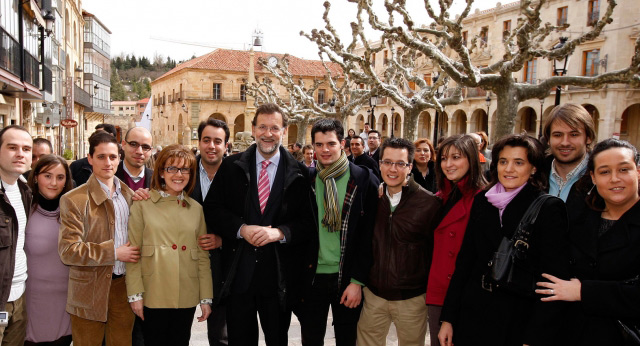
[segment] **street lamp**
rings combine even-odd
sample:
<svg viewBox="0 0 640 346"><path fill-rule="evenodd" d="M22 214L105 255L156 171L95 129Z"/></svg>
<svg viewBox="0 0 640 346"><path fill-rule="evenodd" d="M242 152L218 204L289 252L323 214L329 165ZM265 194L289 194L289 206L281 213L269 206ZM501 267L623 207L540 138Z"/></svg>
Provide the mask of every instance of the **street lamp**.
<svg viewBox="0 0 640 346"><path fill-rule="evenodd" d="M372 125L373 123L373 119L375 119L375 108L377 104L377 97L378 96L374 95L370 97L369 102L369 106L371 107L371 111L370 115L369 124Z"/></svg>
<svg viewBox="0 0 640 346"><path fill-rule="evenodd" d="M553 60L553 68L556 76L561 76L565 75L569 57L567 54L566 56L562 57ZM565 44L568 39L567 37L559 37L559 43L554 46L552 50L558 50L562 48ZM561 85L557 85L556 92L555 104L556 106L560 105L561 89Z"/></svg>
<svg viewBox="0 0 640 346"><path fill-rule="evenodd" d="M98 84L95 84L94 87L94 96L97 95L97 94L99 90L99 88Z"/></svg>
<svg viewBox="0 0 640 346"><path fill-rule="evenodd" d="M394 138L394 126L395 110L393 106L391 109L392 114L391 115L391 138Z"/></svg>
<svg viewBox="0 0 640 346"><path fill-rule="evenodd" d="M539 131L538 139L540 140L542 136L542 121L543 111L543 107L545 100L544 98L541 98L539 99L541 108L540 113Z"/></svg>
<svg viewBox="0 0 640 346"><path fill-rule="evenodd" d="M53 28L55 21L55 17L52 12L51 10L42 10L43 14L43 18L45 21L46 28L45 29L48 37L49 36L53 33Z"/></svg>
<svg viewBox="0 0 640 346"><path fill-rule="evenodd" d="M435 113L434 134L433 136L434 138L433 142L434 146L437 146L438 135L439 129L438 130L439 122L439 116L437 108L436 107ZM443 96L445 89L445 84L447 83L447 79L445 76L444 82L443 84L437 87L435 92L435 96L437 99ZM433 76L433 84L436 84L439 78L440 78L440 74Z"/></svg>

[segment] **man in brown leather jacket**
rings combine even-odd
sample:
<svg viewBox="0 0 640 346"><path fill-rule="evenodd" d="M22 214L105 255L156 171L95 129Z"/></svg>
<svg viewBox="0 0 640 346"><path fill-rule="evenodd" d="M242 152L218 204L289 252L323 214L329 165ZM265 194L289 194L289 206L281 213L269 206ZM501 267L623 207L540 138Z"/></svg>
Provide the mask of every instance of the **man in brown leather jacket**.
<svg viewBox="0 0 640 346"><path fill-rule="evenodd" d="M364 289L364 304L358 325L358 343L365 345L384 345L391 321L396 325L399 345L424 345L427 325L427 308L425 304L425 294L433 247L433 230L436 224L441 203L434 195L420 187L413 179L409 179L415 150L415 146L406 139L392 138L385 141L380 150L380 166L382 178L384 182L384 195L379 199L373 235L373 264L370 271L368 285Z"/></svg>

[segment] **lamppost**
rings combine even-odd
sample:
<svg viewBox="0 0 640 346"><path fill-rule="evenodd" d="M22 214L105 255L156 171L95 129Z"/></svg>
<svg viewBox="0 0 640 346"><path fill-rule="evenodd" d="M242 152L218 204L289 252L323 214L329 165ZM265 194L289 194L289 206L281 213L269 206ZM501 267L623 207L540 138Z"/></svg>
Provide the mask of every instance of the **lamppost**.
<svg viewBox="0 0 640 346"><path fill-rule="evenodd" d="M566 68L569 60L569 56L564 56L556 60L555 58L553 61L553 68L556 76L562 76L566 73L567 69ZM562 48L565 44L568 38L566 37L559 37L559 43L554 46L552 50L558 50ZM556 89L555 105L557 106L560 105L561 89L561 85L558 85Z"/></svg>
<svg viewBox="0 0 640 346"><path fill-rule="evenodd" d="M370 97L369 101L369 105L371 108L370 116L369 121L371 128L375 128L373 126L373 119L375 119L375 108L377 104L377 97L378 96L374 95Z"/></svg>
<svg viewBox="0 0 640 346"><path fill-rule="evenodd" d="M490 96L490 92L487 92L487 98L485 100L486 105L487 109L487 122L489 119L489 113L491 101L492 101Z"/></svg>
<svg viewBox="0 0 640 346"><path fill-rule="evenodd" d="M539 132L538 139L540 140L542 136L542 124L543 106L545 101L544 97L539 99L540 103L540 115L539 128Z"/></svg>
<svg viewBox="0 0 640 346"><path fill-rule="evenodd" d="M395 110L393 106L391 109L392 114L391 115L391 138L394 138L394 126Z"/></svg>
<svg viewBox="0 0 640 346"><path fill-rule="evenodd" d="M439 129L438 130L439 122L439 116L437 108L436 107L435 114L434 132L433 139L434 137L433 144L435 146L437 146L438 135ZM438 87L436 88L435 97L438 99L443 96L445 90L445 86L447 82L447 78L445 77L444 83ZM435 84L438 80L440 76L440 74L439 74L433 77L433 84Z"/></svg>

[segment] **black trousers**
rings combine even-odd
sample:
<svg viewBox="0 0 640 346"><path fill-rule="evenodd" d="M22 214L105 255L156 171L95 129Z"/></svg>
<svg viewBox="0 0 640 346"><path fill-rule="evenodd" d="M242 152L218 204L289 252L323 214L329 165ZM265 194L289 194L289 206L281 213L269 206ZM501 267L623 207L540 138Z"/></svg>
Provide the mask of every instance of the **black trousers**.
<svg viewBox="0 0 640 346"><path fill-rule="evenodd" d="M284 311L280 306L277 292L269 290L271 292L261 292L256 286L252 285L250 289L244 293L233 293L229 295L226 308L228 339L229 345L258 345L259 333L256 312L260 319L260 323L264 335L266 346L286 346L288 339L287 334L290 323L291 311Z"/></svg>
<svg viewBox="0 0 640 346"><path fill-rule="evenodd" d="M143 325L143 321L137 316L135 316L135 320L134 325L132 332L132 346L144 346Z"/></svg>
<svg viewBox="0 0 640 346"><path fill-rule="evenodd" d="M329 308L331 306L333 318L333 324L336 341L336 346L356 346L357 325L362 307L362 303L356 308L348 308L339 302L343 292L338 286L338 274L316 274L310 293L305 295L305 299L296 310L301 326L302 344L306 346L310 346L323 345L326 331L326 326Z"/></svg>
<svg viewBox="0 0 640 346"><path fill-rule="evenodd" d="M72 336L71 335L67 335L60 338L54 341L48 342L44 342L36 343L28 341L24 341L24 346L67 346L71 345L72 340Z"/></svg>
<svg viewBox="0 0 640 346"><path fill-rule="evenodd" d="M226 317L226 306L223 302L212 308L211 314L207 320L207 331L209 343L210 346L224 346L228 345L228 339Z"/></svg>
<svg viewBox="0 0 640 346"><path fill-rule="evenodd" d="M146 346L162 346L166 345L179 346L188 346L191 334L191 329L196 307L190 308L174 309L152 308L144 307L144 314L143 333Z"/></svg>

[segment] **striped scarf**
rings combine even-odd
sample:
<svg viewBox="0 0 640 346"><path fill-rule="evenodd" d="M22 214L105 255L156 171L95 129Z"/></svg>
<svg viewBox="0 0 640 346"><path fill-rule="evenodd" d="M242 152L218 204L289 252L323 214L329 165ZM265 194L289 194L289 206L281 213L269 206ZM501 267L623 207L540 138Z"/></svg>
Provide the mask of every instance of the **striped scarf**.
<svg viewBox="0 0 640 346"><path fill-rule="evenodd" d="M318 176L323 182L325 186L324 203L325 214L322 220L322 224L327 227L329 232L335 232L340 230L341 226L341 218L339 212L338 205L339 205L337 189L335 179L339 178L345 174L349 168L349 162L345 153L342 151L340 158L329 167L324 167L321 162L317 162Z"/></svg>

